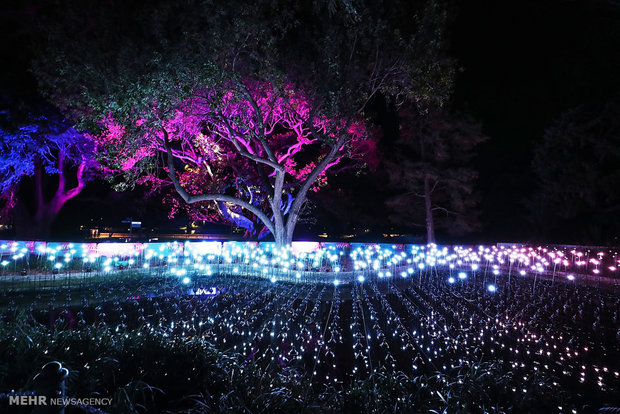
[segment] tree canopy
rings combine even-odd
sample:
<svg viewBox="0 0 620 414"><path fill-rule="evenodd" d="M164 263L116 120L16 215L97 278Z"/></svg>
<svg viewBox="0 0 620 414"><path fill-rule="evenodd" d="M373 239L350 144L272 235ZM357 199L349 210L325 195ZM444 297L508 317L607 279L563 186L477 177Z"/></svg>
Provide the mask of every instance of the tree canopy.
<svg viewBox="0 0 620 414"><path fill-rule="evenodd" d="M60 3L50 9L41 24L40 50L33 70L45 95L71 117L97 141L99 158L118 186L127 188L139 182L165 186L166 179L187 204L216 200L219 213L252 232L255 220L261 221L281 245L289 242L309 191L320 186L326 171L365 161L362 154L372 150L366 126L368 102L380 93L397 103L442 104L451 89L453 65L442 53L445 13L438 3L403 2L399 7L388 7L381 2L345 1L314 2L274 1L217 2L193 0L180 3L154 2L146 5L134 2L112 3L94 1L76 4ZM84 21L84 10L96 10Z"/></svg>
<svg viewBox="0 0 620 414"><path fill-rule="evenodd" d="M533 162L533 168L539 181L534 195L528 202L532 220L541 231L540 236L547 236L552 233L561 234L565 240L577 240L601 243L618 237L620 229L617 213L620 208L620 196L613 190L620 177L620 173L617 167L620 162L620 124L618 116L620 105L615 99L604 104L596 105L584 105L570 109L553 121L552 125L546 129L544 135L535 148Z"/></svg>

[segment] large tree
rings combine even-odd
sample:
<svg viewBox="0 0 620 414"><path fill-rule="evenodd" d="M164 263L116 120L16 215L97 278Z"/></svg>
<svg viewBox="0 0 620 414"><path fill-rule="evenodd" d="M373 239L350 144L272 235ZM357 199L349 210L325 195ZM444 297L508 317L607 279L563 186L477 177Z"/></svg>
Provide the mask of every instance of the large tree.
<svg viewBox="0 0 620 414"><path fill-rule="evenodd" d="M99 143L100 157L118 184L124 185L142 182L163 185L161 171L165 170L170 183L185 203L215 202L220 215L256 233L253 222L259 220L281 246L290 242L309 191L320 187L326 172L344 167L345 160L362 161L363 142L368 139L364 125L367 103L379 93L399 102L408 101L442 103L452 83L452 61L441 56L442 34L445 18L442 8L433 1L423 6L414 2L386 5L380 2L346 1L315 2L275 1L218 2L194 0L177 4L159 3L138 7L133 2L66 5L51 10L52 18L42 23L44 34L34 70L44 93L63 110L75 116ZM86 8L95 10L85 25L81 14Z"/></svg>
<svg viewBox="0 0 620 414"><path fill-rule="evenodd" d="M433 109L421 112L416 109L407 108L399 112L400 133L386 165L390 179L390 187L397 193L387 201L391 213L389 218L393 223L407 227L415 226L425 228L428 243L435 243L435 229L440 228L452 235L461 235L477 229L479 225L476 209L477 200L474 189L477 174L470 164L476 145L486 140L477 123L467 117L451 114L443 110Z"/></svg>
<svg viewBox="0 0 620 414"><path fill-rule="evenodd" d="M547 129L535 148L533 162L533 169L538 179L538 185L534 194L527 202L532 220L541 237L552 238L565 242L616 243L620 233L620 221L617 216L620 209L620 197L615 189L620 177L618 166L620 162L620 104L617 99L603 104L591 105L584 105L571 109L560 115Z"/></svg>
<svg viewBox="0 0 620 414"><path fill-rule="evenodd" d="M0 196L3 201L2 214L6 217L11 215L16 229L16 237L23 239L45 239L50 236L52 223L65 204L80 193L96 165L93 155L93 142L73 128L70 124L51 108L40 108L23 115L10 110L3 111L4 115L0 123Z"/></svg>
<svg viewBox="0 0 620 414"><path fill-rule="evenodd" d="M313 116L309 103L303 96L290 89L276 90L271 85L252 83L246 81L198 94L178 108L174 117L167 119L150 130L141 125L142 145L136 152L125 147L127 130L113 119L105 120L105 128L96 139L107 156L114 155L115 159L110 162L118 173L130 171L139 163L159 152L166 153L168 176L175 190L186 203L198 206L191 211L198 219L208 219L215 212L254 235L261 232L252 217L243 212L252 213L280 243L290 241L307 193L323 185L326 171L337 166L341 170L363 159L369 146L363 125L349 123L345 120ZM155 186L165 186L166 182L152 173L141 180ZM215 211L211 210L208 201L215 201Z"/></svg>

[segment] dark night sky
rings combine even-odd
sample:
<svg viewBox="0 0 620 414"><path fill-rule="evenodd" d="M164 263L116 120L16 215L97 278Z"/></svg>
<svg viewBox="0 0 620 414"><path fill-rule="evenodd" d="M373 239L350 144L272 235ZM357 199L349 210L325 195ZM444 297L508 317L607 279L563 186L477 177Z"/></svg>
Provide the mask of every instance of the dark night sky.
<svg viewBox="0 0 620 414"><path fill-rule="evenodd" d="M530 168L533 146L553 119L572 106L607 100L620 92L620 4L614 0L586 1L534 1L506 2L471 0L452 6L451 51L462 69L457 78L454 100L458 109L472 114L483 123L483 132L492 139L480 147L476 167L480 172L479 187L483 195L482 204L484 229L478 241L525 240L530 239L523 200L536 183ZM10 36L3 36L1 48L2 62L0 88L2 93L21 94L32 89L32 81L25 71L28 59L22 48L24 17L34 9L28 3L16 1L0 6L0 23ZM63 215L76 214L69 205ZM96 196L96 191L91 191L86 197Z"/></svg>
<svg viewBox="0 0 620 414"><path fill-rule="evenodd" d="M553 119L568 109L581 104L589 104L608 99L618 94L620 88L620 4L602 1L532 1L510 2L470 1L459 7L452 31L453 52L463 69L457 80L455 98L457 105L482 121L484 132L492 138L480 148L477 167L480 172L480 187L483 197L484 240L523 240L532 237L528 227L523 200L536 184L530 168L533 146Z"/></svg>

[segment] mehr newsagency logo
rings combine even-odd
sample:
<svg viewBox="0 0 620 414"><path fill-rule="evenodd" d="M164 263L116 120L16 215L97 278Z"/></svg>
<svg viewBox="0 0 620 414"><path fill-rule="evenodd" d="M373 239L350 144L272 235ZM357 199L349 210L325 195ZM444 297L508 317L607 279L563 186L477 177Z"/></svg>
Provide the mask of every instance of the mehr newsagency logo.
<svg viewBox="0 0 620 414"><path fill-rule="evenodd" d="M35 395L18 395L9 397L9 405L26 406L72 406L107 406L112 404L112 397L88 397L84 398L70 397L66 397L48 398L47 396Z"/></svg>

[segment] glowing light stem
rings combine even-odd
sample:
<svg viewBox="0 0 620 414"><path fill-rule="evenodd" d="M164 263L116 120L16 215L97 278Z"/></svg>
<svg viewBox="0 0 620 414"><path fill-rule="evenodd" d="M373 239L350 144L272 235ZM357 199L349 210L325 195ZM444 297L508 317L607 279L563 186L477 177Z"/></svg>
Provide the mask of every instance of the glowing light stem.
<svg viewBox="0 0 620 414"><path fill-rule="evenodd" d="M419 288L421 288L422 278L422 269L419 269Z"/></svg>

